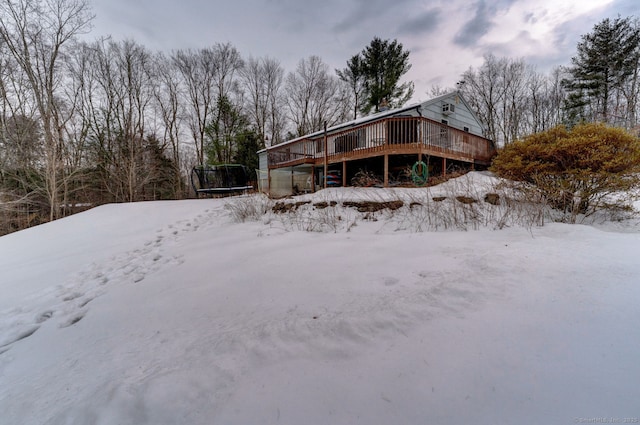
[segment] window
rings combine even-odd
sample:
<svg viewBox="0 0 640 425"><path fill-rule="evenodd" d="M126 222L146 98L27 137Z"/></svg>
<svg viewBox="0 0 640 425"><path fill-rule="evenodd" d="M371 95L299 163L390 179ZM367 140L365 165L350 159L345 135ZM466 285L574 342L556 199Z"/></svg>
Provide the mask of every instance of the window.
<svg viewBox="0 0 640 425"><path fill-rule="evenodd" d="M448 103L444 103L442 107L442 113L445 115L450 115L454 113L455 111L455 105L453 104Z"/></svg>

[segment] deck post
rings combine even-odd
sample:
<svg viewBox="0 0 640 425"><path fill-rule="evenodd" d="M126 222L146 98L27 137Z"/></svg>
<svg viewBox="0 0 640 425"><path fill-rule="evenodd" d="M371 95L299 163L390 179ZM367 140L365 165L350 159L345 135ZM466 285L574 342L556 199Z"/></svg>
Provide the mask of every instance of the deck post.
<svg viewBox="0 0 640 425"><path fill-rule="evenodd" d="M384 181L383 185L385 188L388 187L389 182L388 175L389 168L388 159L388 154L385 154L384 157Z"/></svg>
<svg viewBox="0 0 640 425"><path fill-rule="evenodd" d="M324 125L324 172L323 179L324 181L323 188L327 189L327 183L328 163L328 155L327 148L328 144L327 135L327 124L325 120Z"/></svg>
<svg viewBox="0 0 640 425"><path fill-rule="evenodd" d="M316 190L315 185L315 166L312 165L311 170L311 192L314 193L315 193Z"/></svg>
<svg viewBox="0 0 640 425"><path fill-rule="evenodd" d="M446 171L447 163L446 158L443 158L442 163L442 176L444 176L446 175Z"/></svg>
<svg viewBox="0 0 640 425"><path fill-rule="evenodd" d="M346 161L343 161L342 166L342 186L345 187L346 187L347 183L346 170L347 170Z"/></svg>

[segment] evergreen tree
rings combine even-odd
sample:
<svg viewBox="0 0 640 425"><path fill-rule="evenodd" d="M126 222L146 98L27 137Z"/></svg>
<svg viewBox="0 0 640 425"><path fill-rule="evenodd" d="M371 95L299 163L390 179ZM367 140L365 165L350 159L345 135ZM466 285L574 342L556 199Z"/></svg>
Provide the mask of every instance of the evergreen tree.
<svg viewBox="0 0 640 425"><path fill-rule="evenodd" d="M248 120L239 106L234 104L229 97L223 96L218 99L216 115L209 125L205 129L205 137L207 142L205 147L205 151L209 164L218 164L231 163L236 147L236 139L248 126Z"/></svg>
<svg viewBox="0 0 640 425"><path fill-rule="evenodd" d="M179 174L175 171L177 167L173 160L166 155L166 146L154 135L150 135L145 138L144 143L144 164L141 166L145 176L143 183L141 198L145 200L160 200L177 199L182 195L175 189L184 187Z"/></svg>
<svg viewBox="0 0 640 425"><path fill-rule="evenodd" d="M400 84L400 78L410 70L409 56L410 52L403 49L403 45L396 40L390 41L374 37L370 44L357 56L359 59L352 58L348 63L348 69L355 73L359 78L363 78L364 83L365 101L361 102L360 111L368 115L372 109L376 112L380 111L381 104L385 103L390 107L400 107L413 96L414 86L412 82L407 82Z"/></svg>
<svg viewBox="0 0 640 425"><path fill-rule="evenodd" d="M259 161L257 152L265 147L259 135L255 131L245 130L236 136L236 145L237 147L234 159L234 163L245 165L248 169L254 179L254 170L259 169Z"/></svg>
<svg viewBox="0 0 640 425"><path fill-rule="evenodd" d="M580 121L600 121L612 123L620 119L621 113L613 102L616 97L616 91L620 91L637 69L640 52L640 27L629 18L616 17L613 21L607 18L595 25L592 32L582 36L582 40L577 46L577 55L571 59L573 66L569 68L570 77L564 82L569 93L567 105L568 115L573 122Z"/></svg>

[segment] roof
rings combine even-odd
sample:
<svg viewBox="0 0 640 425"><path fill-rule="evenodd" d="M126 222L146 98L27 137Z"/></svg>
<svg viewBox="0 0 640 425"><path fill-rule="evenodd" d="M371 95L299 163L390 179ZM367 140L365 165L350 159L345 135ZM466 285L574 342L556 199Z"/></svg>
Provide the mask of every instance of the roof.
<svg viewBox="0 0 640 425"><path fill-rule="evenodd" d="M456 91L442 95L424 102L411 104L403 107L380 112L332 126L326 130L327 133L334 133L348 128L357 126L388 117L397 115L410 110L428 106L453 96L457 96L459 100L463 103L478 123L482 127L481 121L477 117L460 92ZM323 135L325 132L324 130L320 130L287 141L279 144L268 147L258 152L258 154L273 148L279 148L302 140L309 139Z"/></svg>

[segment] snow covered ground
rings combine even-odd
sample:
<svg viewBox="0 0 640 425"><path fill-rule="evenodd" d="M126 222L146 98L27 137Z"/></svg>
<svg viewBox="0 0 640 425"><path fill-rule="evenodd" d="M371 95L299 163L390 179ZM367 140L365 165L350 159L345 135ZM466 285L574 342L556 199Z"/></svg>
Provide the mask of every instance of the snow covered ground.
<svg viewBox="0 0 640 425"><path fill-rule="evenodd" d="M333 232L305 232L272 218L238 223L232 220L233 203L243 202L241 198L138 203L106 206L0 238L0 424L8 424L506 424L640 423L640 230L637 223L592 226L555 224L470 231L414 232L401 225L411 210L397 212L404 220L390 225L389 213L380 212L365 220L352 209L318 210L325 221L330 210L348 225ZM371 197L423 196L427 189L397 191L336 189L299 199L347 198L359 193Z"/></svg>

